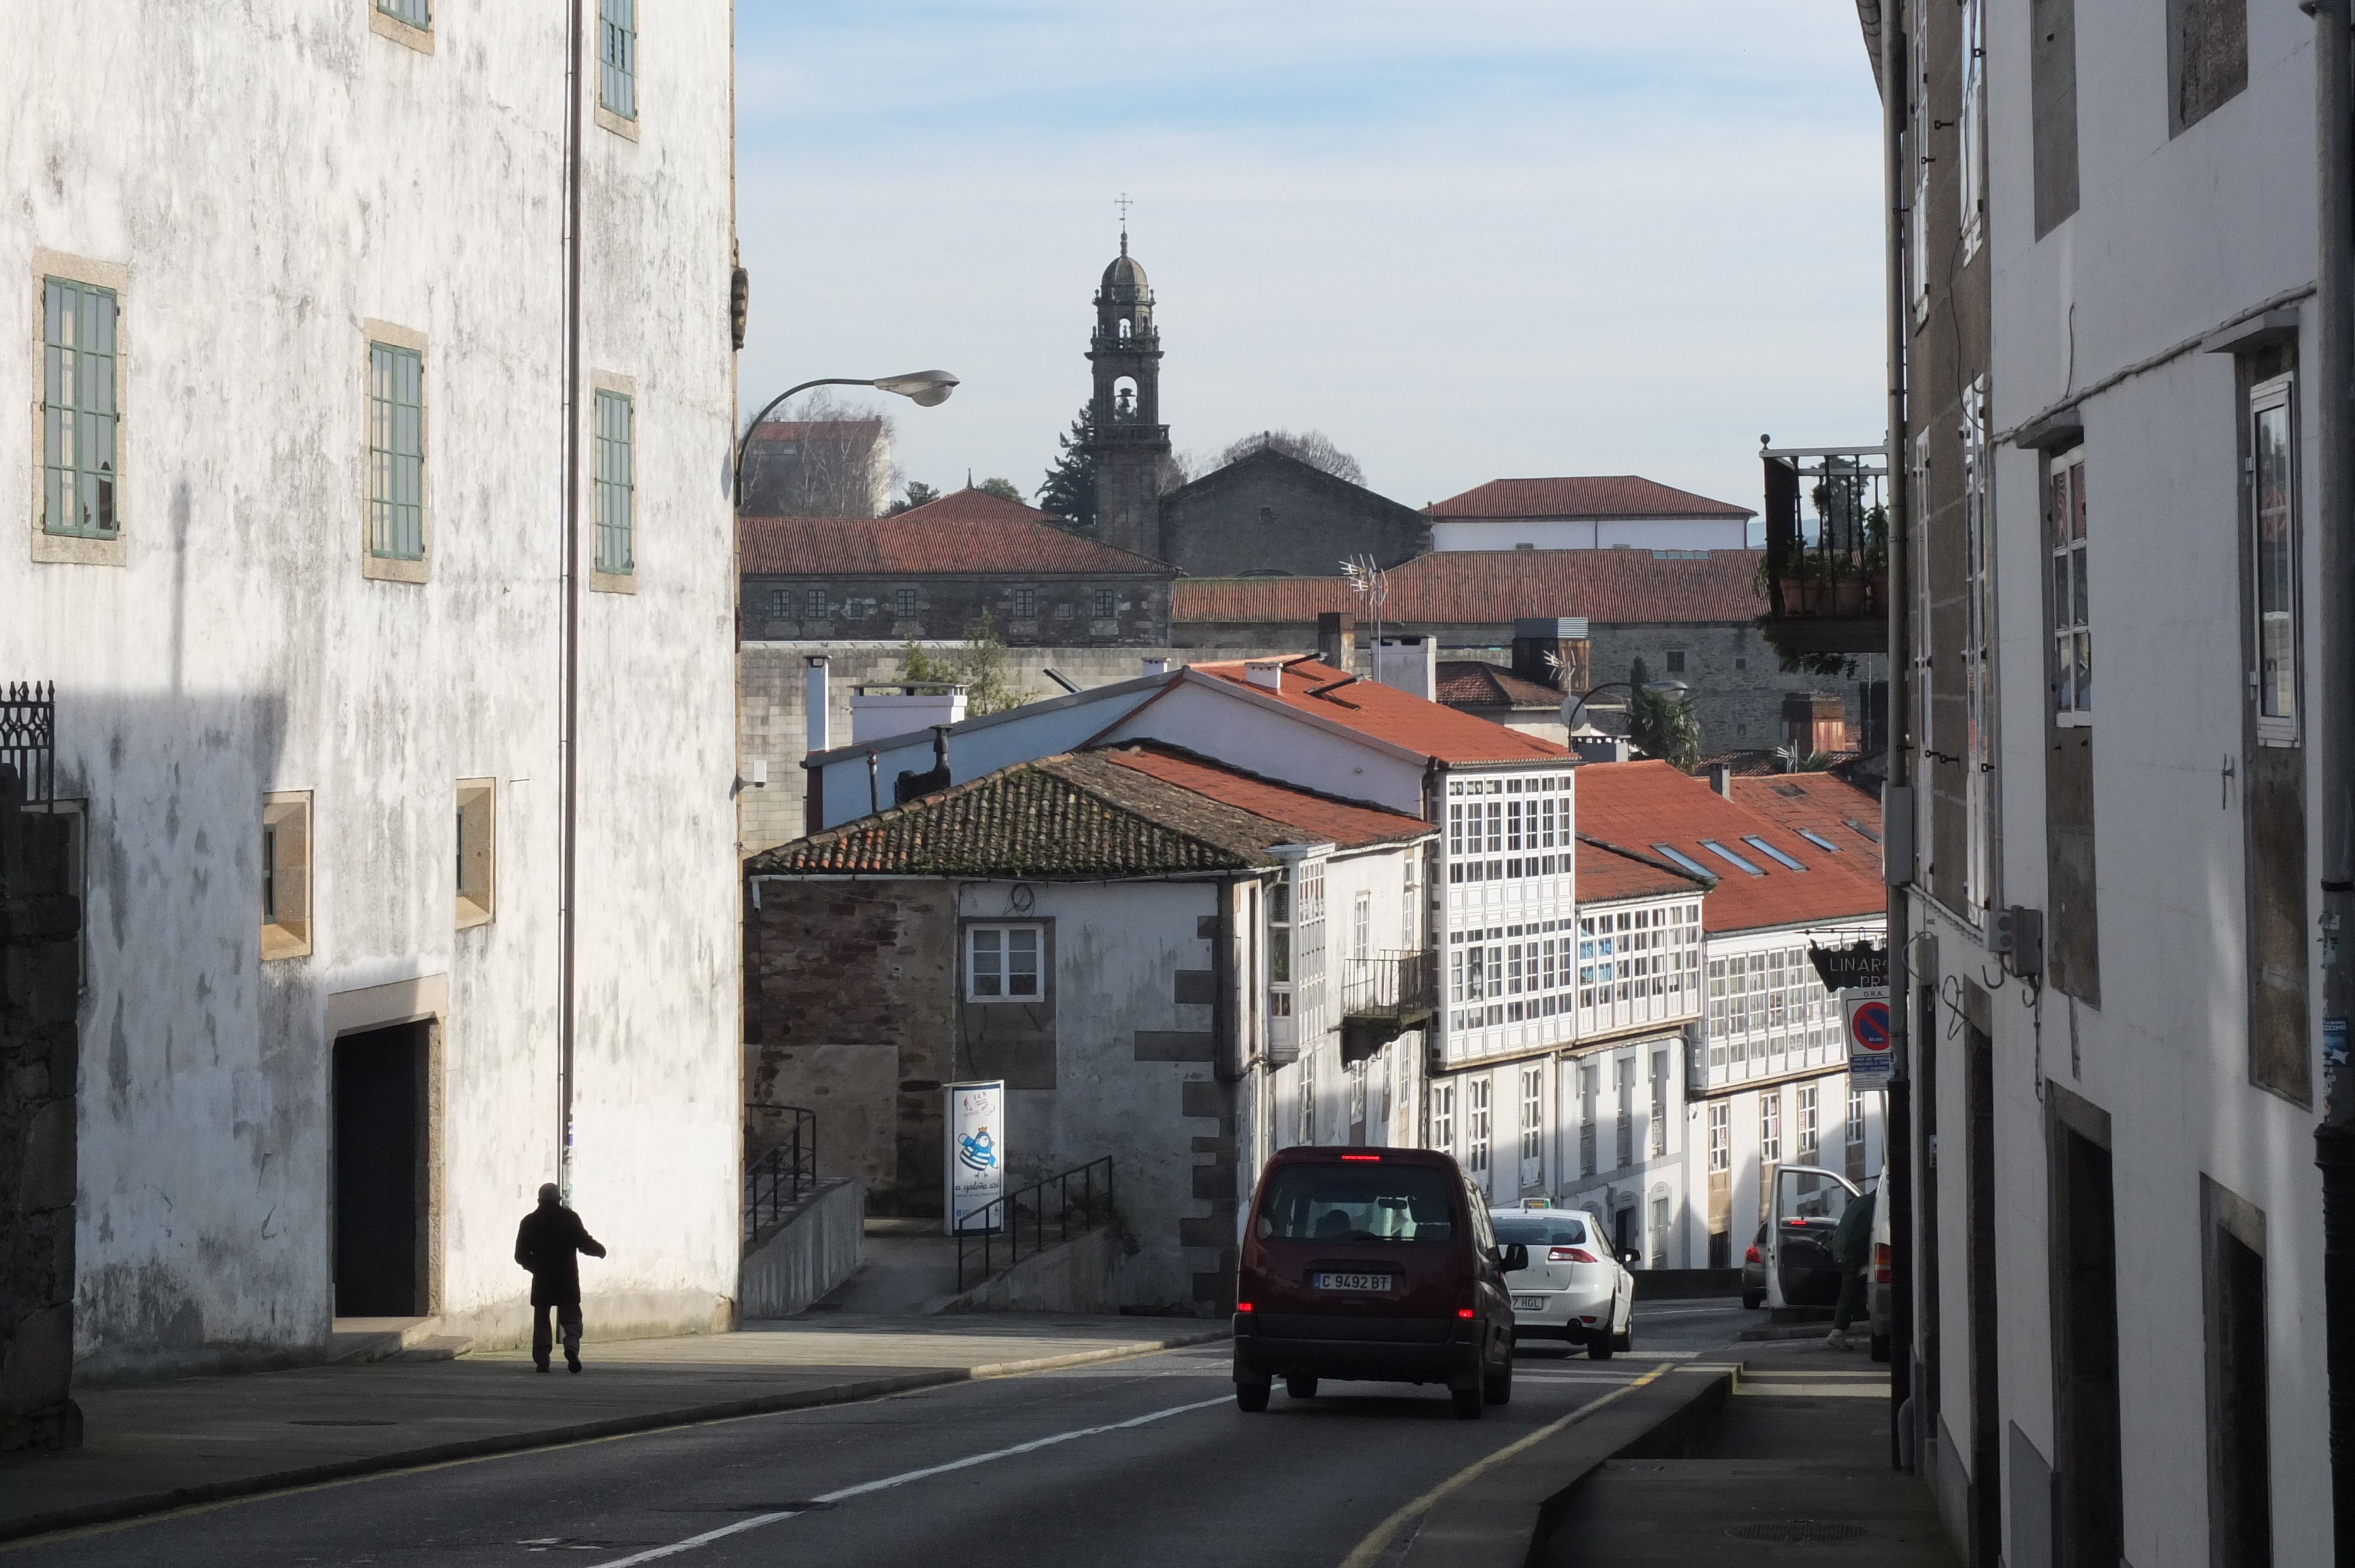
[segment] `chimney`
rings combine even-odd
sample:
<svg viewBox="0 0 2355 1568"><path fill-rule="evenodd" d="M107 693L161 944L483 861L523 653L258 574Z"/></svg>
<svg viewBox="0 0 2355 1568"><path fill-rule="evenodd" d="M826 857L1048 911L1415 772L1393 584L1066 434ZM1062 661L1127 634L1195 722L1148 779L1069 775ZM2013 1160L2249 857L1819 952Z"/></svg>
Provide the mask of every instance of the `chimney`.
<svg viewBox="0 0 2355 1568"><path fill-rule="evenodd" d="M1730 765L1724 762L1713 762L1709 765L1708 773L1710 787L1721 797L1732 799L1732 773Z"/></svg>
<svg viewBox="0 0 2355 1568"><path fill-rule="evenodd" d="M1427 700L1435 700L1436 680L1435 668L1436 637L1415 635L1382 636L1374 649L1373 672L1375 681Z"/></svg>
<svg viewBox="0 0 2355 1568"><path fill-rule="evenodd" d="M805 655L805 750L809 755L823 752L831 748L829 659L826 654Z"/></svg>
<svg viewBox="0 0 2355 1568"><path fill-rule="evenodd" d="M1165 657L1145 657L1141 662L1143 676L1151 676L1167 674L1171 661Z"/></svg>
<svg viewBox="0 0 2355 1568"><path fill-rule="evenodd" d="M1353 616L1347 612L1321 612L1317 619L1317 656L1320 662L1347 673L1353 673L1355 645Z"/></svg>
<svg viewBox="0 0 2355 1568"><path fill-rule="evenodd" d="M1264 689L1281 691L1284 661L1277 658L1245 661L1246 683Z"/></svg>
<svg viewBox="0 0 2355 1568"><path fill-rule="evenodd" d="M1510 669L1516 676L1576 694L1591 689L1591 645L1587 618L1519 618L1515 620Z"/></svg>

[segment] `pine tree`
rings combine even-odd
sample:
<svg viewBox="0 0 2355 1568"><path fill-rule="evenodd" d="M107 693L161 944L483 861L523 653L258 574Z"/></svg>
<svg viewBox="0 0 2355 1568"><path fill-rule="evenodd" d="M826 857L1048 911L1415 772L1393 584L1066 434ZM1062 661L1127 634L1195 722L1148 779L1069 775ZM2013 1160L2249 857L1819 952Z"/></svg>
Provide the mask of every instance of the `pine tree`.
<svg viewBox="0 0 2355 1568"><path fill-rule="evenodd" d="M1076 529L1092 532L1096 524L1095 496L1095 466L1089 446L1091 432L1088 408L1082 406L1069 431L1058 437L1059 457L1047 471L1038 494L1038 507L1057 514Z"/></svg>

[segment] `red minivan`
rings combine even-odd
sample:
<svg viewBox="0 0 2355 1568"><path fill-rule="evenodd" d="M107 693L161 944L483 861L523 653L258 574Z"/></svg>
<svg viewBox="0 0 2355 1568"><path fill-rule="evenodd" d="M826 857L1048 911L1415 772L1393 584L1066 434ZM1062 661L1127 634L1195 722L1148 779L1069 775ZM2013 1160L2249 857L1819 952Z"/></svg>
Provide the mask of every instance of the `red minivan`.
<svg viewBox="0 0 2355 1568"><path fill-rule="evenodd" d="M1460 1418L1476 1418L1485 1405L1510 1399L1514 1320L1504 1274L1528 1265L1525 1246L1497 1247L1484 1200L1445 1152L1412 1149L1296 1147L1274 1154L1263 1171L1240 1253L1233 1367L1238 1404L1246 1413L1266 1410L1273 1379L1283 1377L1291 1398L1313 1398L1320 1378L1446 1383Z"/></svg>

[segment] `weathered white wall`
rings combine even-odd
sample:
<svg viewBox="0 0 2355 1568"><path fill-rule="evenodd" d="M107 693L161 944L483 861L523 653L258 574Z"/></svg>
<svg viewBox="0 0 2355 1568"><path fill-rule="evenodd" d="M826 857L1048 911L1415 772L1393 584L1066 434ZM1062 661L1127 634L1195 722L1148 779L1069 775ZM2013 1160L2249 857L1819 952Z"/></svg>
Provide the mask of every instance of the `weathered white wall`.
<svg viewBox="0 0 2355 1568"><path fill-rule="evenodd" d="M16 197L0 216L0 290L16 328L0 340L0 400L21 410L37 402L37 248L123 267L123 566L35 564L23 521L37 467L27 418L0 419L0 489L19 499L0 551L0 673L59 683L60 793L89 801L89 967L80 1134L79 1353L92 1371L316 1346L329 1330L328 996L385 982L446 974L440 1118L442 1306L463 1328L502 1335L521 1326L525 1282L509 1259L514 1224L559 1163L556 1063L565 56L564 7L448 6L428 55L371 32L367 4L272 0L242 8L93 0L18 17L0 68L0 165ZM736 1135L731 538L724 474L731 429L730 8L715 0L645 11L637 141L586 126L584 369L635 378L639 591L582 595L577 1203L612 1255L585 1268L592 1322L708 1325L734 1287ZM367 318L425 334L430 581L391 584L361 577ZM257 959L261 795L314 792L314 954L264 964ZM453 786L466 776L498 779L497 918L453 930Z"/></svg>
<svg viewBox="0 0 2355 1568"><path fill-rule="evenodd" d="M1748 522L1742 518L1673 518L1479 519L1436 519L1432 525L1435 551L1498 551L1530 546L1540 550L1607 548L1740 550L1747 547Z"/></svg>

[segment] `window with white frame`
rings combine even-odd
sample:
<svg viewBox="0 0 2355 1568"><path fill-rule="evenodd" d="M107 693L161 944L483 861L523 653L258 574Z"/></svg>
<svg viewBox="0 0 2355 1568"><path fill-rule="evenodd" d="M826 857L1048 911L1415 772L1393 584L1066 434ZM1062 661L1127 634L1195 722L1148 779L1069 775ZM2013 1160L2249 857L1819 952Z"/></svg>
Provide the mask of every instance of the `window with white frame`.
<svg viewBox="0 0 2355 1568"><path fill-rule="evenodd" d="M1668 1053L1664 1049L1657 1049L1651 1054L1649 1079L1650 1086L1649 1152L1654 1158L1667 1153L1667 1139L1668 1085Z"/></svg>
<svg viewBox="0 0 2355 1568"><path fill-rule="evenodd" d="M1471 1078L1466 1085L1466 1169L1476 1175L1484 1175L1489 1171L1492 1126L1491 1096L1492 1084L1486 1075Z"/></svg>
<svg viewBox="0 0 2355 1568"><path fill-rule="evenodd" d="M1985 66L1986 0L1962 0L1962 88L1958 130L1960 140L1960 215L1962 226L1963 260L1966 262L1975 255L1984 237L1987 181L1987 81Z"/></svg>
<svg viewBox="0 0 2355 1568"><path fill-rule="evenodd" d="M1270 1020L1289 1020L1294 1014L1293 948L1293 888L1291 869L1279 870L1268 885L1265 897L1267 1008ZM1288 1031L1288 1023L1277 1033ZM1287 1038L1278 1044L1290 1044Z"/></svg>
<svg viewBox="0 0 2355 1568"><path fill-rule="evenodd" d="M1032 1001L1043 997L1043 927L1031 924L970 925L966 929L966 999L973 1001Z"/></svg>
<svg viewBox="0 0 2355 1568"><path fill-rule="evenodd" d="M1370 957L1370 933L1372 894L1361 889L1354 896L1352 909L1351 958L1361 960Z"/></svg>
<svg viewBox="0 0 2355 1568"><path fill-rule="evenodd" d="M1851 1080L1848 1094L1846 1141L1849 1146L1862 1146L1866 1140L1866 1106L1864 1091Z"/></svg>
<svg viewBox="0 0 2355 1568"><path fill-rule="evenodd" d="M1455 1086L1452 1083L1440 1083L1432 1085L1430 1091L1430 1121L1432 1146L1439 1150L1453 1152L1455 1139Z"/></svg>
<svg viewBox="0 0 2355 1568"><path fill-rule="evenodd" d="M1802 1085L1796 1089L1796 1163L1811 1166L1819 1164L1821 1153L1819 1086L1812 1085Z"/></svg>
<svg viewBox="0 0 2355 1568"><path fill-rule="evenodd" d="M110 540L118 538L120 516L116 447L118 413L117 328L118 297L113 290L65 278L48 277L43 280L42 489L40 527L48 535Z"/></svg>
<svg viewBox="0 0 2355 1568"><path fill-rule="evenodd" d="M637 118L636 30L634 24L634 0L599 0L600 33L600 107L625 121Z"/></svg>
<svg viewBox="0 0 2355 1568"><path fill-rule="evenodd" d="M1633 1056L1620 1055L1614 1058L1614 1086L1615 1102L1614 1141L1614 1169L1625 1169L1636 1162L1633 1127L1635 1062Z"/></svg>
<svg viewBox="0 0 2355 1568"><path fill-rule="evenodd" d="M2091 721L2091 662L2088 579L2088 524L2083 447L2076 447L2051 460L2047 496L2048 540L2051 558L2051 618L2054 652L2054 707L2058 724L2063 727L2085 725Z"/></svg>
<svg viewBox="0 0 2355 1568"><path fill-rule="evenodd" d="M1713 1174L1730 1172L1731 1167L1730 1104L1721 1100L1710 1103L1707 1113L1707 1170Z"/></svg>
<svg viewBox="0 0 2355 1568"><path fill-rule="evenodd" d="M1599 1072L1595 1064L1581 1064L1578 1072L1580 1171L1582 1176L1592 1176L1597 1172L1596 1127L1596 1107Z"/></svg>
<svg viewBox="0 0 2355 1568"><path fill-rule="evenodd" d="M2300 736L2301 585L2291 376L2284 376L2253 387L2249 400L2249 514L2252 532L2254 666L2250 678L2256 712L2257 736L2261 745L2296 745Z"/></svg>
<svg viewBox="0 0 2355 1568"><path fill-rule="evenodd" d="M1523 1164L1525 1183L1529 1178L1530 1166L1540 1161L1541 1156L1544 1102L1543 1082L1544 1073L1541 1065L1530 1065L1522 1068L1520 1075L1519 1153Z"/></svg>
<svg viewBox="0 0 2355 1568"><path fill-rule="evenodd" d="M1781 1124L1781 1102L1779 1091L1768 1091L1760 1095L1760 1160L1763 1165L1778 1164L1782 1156Z"/></svg>
<svg viewBox="0 0 2355 1568"><path fill-rule="evenodd" d="M1909 217L1909 263L1912 305L1917 318L1926 313L1928 300L1928 201L1932 156L1928 140L1931 121L1928 49L1917 48L1910 52L1913 67L1908 142L1913 174ZM1913 0L1904 36L1916 40L1925 37L1923 22L1923 0Z"/></svg>
<svg viewBox="0 0 2355 1568"><path fill-rule="evenodd" d="M1964 414L1965 642L1963 650L1966 729L1964 768L1968 852L1965 870L1966 901L1974 910L1990 906L1993 896L1991 795L1993 698L1992 686L1992 545L1987 431L1987 384L1984 375L1972 380L1964 397Z"/></svg>
<svg viewBox="0 0 2355 1568"><path fill-rule="evenodd" d="M369 551L377 557L410 561L421 560L425 553L423 514L424 418L421 353L414 348L375 341L369 344L368 481Z"/></svg>
<svg viewBox="0 0 2355 1568"><path fill-rule="evenodd" d="M611 576L632 575L634 568L634 399L624 393L600 387L594 394L594 470L593 473L595 571Z"/></svg>
<svg viewBox="0 0 2355 1568"><path fill-rule="evenodd" d="M822 587L807 588L804 606L805 618L813 620L826 619L829 613L829 599L828 590Z"/></svg>
<svg viewBox="0 0 2355 1568"><path fill-rule="evenodd" d="M1297 938L1295 954L1295 991L1305 1029L1322 1029L1326 980L1326 861L1314 860L1302 863L1298 872L1298 891L1294 916Z"/></svg>
<svg viewBox="0 0 2355 1568"><path fill-rule="evenodd" d="M1669 1240L1669 1198L1665 1194L1655 1194L1650 1202L1649 1245L1647 1249L1651 1267L1657 1269L1664 1266Z"/></svg>

